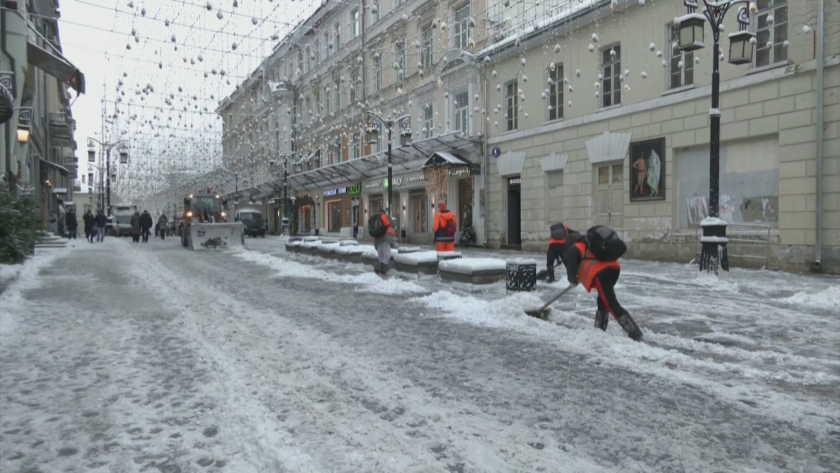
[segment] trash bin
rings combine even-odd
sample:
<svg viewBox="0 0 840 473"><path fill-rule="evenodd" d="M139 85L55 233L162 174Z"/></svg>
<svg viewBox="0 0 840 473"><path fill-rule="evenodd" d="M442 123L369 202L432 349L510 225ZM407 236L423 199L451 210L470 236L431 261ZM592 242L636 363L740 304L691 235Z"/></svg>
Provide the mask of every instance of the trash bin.
<svg viewBox="0 0 840 473"><path fill-rule="evenodd" d="M506 287L507 291L522 292L530 292L536 290L537 273L536 262L530 261L515 261L506 263Z"/></svg>

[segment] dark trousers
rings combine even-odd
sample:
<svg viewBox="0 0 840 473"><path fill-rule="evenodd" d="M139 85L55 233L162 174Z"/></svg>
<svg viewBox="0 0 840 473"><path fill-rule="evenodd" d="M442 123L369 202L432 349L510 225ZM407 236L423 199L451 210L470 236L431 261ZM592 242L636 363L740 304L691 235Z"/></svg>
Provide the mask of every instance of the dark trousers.
<svg viewBox="0 0 840 473"><path fill-rule="evenodd" d="M77 227L75 226L70 226L68 227L69 237L67 238L72 239L77 239Z"/></svg>
<svg viewBox="0 0 840 473"><path fill-rule="evenodd" d="M138 234L132 234L133 243L134 242L136 243L140 241L140 235Z"/></svg>
<svg viewBox="0 0 840 473"><path fill-rule="evenodd" d="M148 241L150 234L149 228L144 228L141 230L141 234L143 241L144 242L148 242Z"/></svg>
<svg viewBox="0 0 840 473"><path fill-rule="evenodd" d="M626 313L626 310L621 306L617 300L614 288L619 278L620 273L620 269L616 268L607 268L597 274L594 281L593 286L598 292L598 299L597 301L599 313L606 311L610 313L616 318Z"/></svg>
<svg viewBox="0 0 840 473"><path fill-rule="evenodd" d="M547 276L549 280L555 279L555 274L554 270L555 262L560 259L563 252L566 246L559 244L550 244L547 253L547 261L546 265L547 271Z"/></svg>

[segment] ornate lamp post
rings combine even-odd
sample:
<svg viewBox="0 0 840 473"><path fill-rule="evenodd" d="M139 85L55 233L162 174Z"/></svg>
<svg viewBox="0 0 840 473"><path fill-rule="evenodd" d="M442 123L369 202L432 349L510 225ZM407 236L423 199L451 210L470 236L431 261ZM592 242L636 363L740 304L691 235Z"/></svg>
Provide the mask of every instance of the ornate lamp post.
<svg viewBox="0 0 840 473"><path fill-rule="evenodd" d="M400 133L401 139L401 146L405 145L411 140L410 123L410 115L405 115L393 120L389 117L385 119L373 111L367 111L368 115L382 123L387 129L388 146L387 150L388 164L388 175L387 179L388 185L388 211L390 215L392 207L392 137L392 132L394 125L401 125L402 129ZM378 131L376 128L368 128L369 143L376 142Z"/></svg>
<svg viewBox="0 0 840 473"><path fill-rule="evenodd" d="M689 14L674 19L679 26L679 49L683 51L692 51L705 47L704 40L705 22L708 21L713 33L713 64L710 119L710 167L709 216L701 222L703 230L700 270L717 274L719 269L729 271L728 263L726 229L727 223L719 218L720 117L719 94L720 33L723 29L723 20L730 8L739 4L743 4L738 11L739 32L729 34L730 44L729 62L737 65L751 62L754 42L754 33L747 31L750 21L750 12L758 11L756 5L745 0L702 0L704 7L701 13L696 13L698 6L698 0L683 0Z"/></svg>

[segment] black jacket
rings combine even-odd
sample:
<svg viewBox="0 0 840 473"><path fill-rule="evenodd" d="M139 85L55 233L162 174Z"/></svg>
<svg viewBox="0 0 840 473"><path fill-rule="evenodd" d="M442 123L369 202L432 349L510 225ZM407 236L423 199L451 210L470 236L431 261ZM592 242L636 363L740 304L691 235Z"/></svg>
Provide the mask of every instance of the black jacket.
<svg viewBox="0 0 840 473"><path fill-rule="evenodd" d="M140 217L140 225L142 229L148 230L154 225L153 220L150 214L146 212L144 212Z"/></svg>
<svg viewBox="0 0 840 473"><path fill-rule="evenodd" d="M107 224L107 218L104 213L103 214L99 214L95 217L94 221L97 227L105 227Z"/></svg>
<svg viewBox="0 0 840 473"><path fill-rule="evenodd" d="M78 226L78 222L76 216L74 212L68 212L65 217L65 222L68 227L76 227Z"/></svg>
<svg viewBox="0 0 840 473"><path fill-rule="evenodd" d="M83 215L83 217L84 225L86 229L92 229L94 225L95 217L94 215L87 213Z"/></svg>

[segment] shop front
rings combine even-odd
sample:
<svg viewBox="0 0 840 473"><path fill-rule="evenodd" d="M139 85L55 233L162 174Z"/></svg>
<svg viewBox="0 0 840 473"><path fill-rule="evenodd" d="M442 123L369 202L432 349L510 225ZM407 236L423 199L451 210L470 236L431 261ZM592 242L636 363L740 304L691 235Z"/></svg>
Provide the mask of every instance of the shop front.
<svg viewBox="0 0 840 473"><path fill-rule="evenodd" d="M328 234L339 234L342 236L351 236L353 231L352 206L352 197L349 193L349 187L339 187L337 188L326 189L322 191L324 206L322 228L324 228Z"/></svg>
<svg viewBox="0 0 840 473"><path fill-rule="evenodd" d="M317 227L317 209L316 200L309 194L301 194L296 197L294 204L296 220L292 222L292 230L293 234L314 234Z"/></svg>

